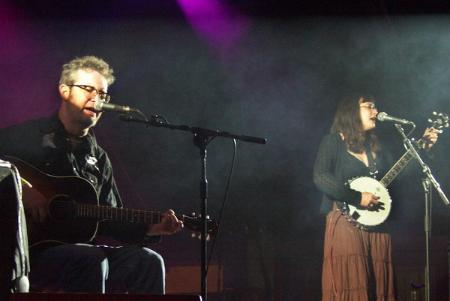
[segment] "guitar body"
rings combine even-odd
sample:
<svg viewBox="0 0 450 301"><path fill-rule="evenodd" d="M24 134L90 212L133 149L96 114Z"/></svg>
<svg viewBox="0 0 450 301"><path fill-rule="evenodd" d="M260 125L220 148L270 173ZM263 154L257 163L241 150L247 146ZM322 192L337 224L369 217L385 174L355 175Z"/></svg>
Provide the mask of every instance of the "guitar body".
<svg viewBox="0 0 450 301"><path fill-rule="evenodd" d="M358 206L348 205L349 210L348 215L351 221L355 223L363 228L368 228L373 227L379 225L385 221L388 217L390 213L392 201L387 188L378 181L370 177L360 177L352 180L349 184L351 189L361 192L369 192L379 197L379 202L382 202L384 204L383 209L376 210L372 210L364 208Z"/></svg>
<svg viewBox="0 0 450 301"><path fill-rule="evenodd" d="M86 180L82 178L74 176L53 176L42 172L27 163L15 158L8 157L8 160L16 166L19 170L20 176L33 186L30 188L23 184L23 204L26 212L29 243L31 247L39 244L56 241L71 243L89 242L94 238L98 227L98 221L86 219L81 222L76 219L74 212L75 200L81 200L85 203L98 205L98 198L94 187Z"/></svg>
<svg viewBox="0 0 450 301"><path fill-rule="evenodd" d="M161 223L162 212L148 210L124 208L117 208L103 205L99 205L98 196L94 187L86 179L75 176L55 176L47 174L19 159L7 156L7 160L14 164L18 169L23 182L23 201L27 222L29 245L35 247L58 243L80 243L92 241L97 233L99 222L108 221L119 223L150 225ZM176 216L183 222L185 227L198 233L202 229L204 220L199 216ZM218 225L210 219L206 218L207 236L217 233Z"/></svg>

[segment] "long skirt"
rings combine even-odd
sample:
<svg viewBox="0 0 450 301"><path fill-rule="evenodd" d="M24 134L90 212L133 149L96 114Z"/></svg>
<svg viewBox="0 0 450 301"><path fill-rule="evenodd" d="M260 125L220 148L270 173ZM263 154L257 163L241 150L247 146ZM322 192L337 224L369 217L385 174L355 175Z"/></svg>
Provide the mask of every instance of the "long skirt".
<svg viewBox="0 0 450 301"><path fill-rule="evenodd" d="M394 280L394 275L391 254L391 239L389 233L371 232L359 229L353 225L337 210L333 210L327 216L324 246L324 255L322 277L322 301L367 301L371 300L382 301L395 301Z"/></svg>

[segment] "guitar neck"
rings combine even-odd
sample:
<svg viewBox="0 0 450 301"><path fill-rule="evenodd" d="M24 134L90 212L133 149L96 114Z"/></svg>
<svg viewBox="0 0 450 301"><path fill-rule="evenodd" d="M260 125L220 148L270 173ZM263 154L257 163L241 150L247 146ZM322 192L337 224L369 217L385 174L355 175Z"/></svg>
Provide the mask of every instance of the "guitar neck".
<svg viewBox="0 0 450 301"><path fill-rule="evenodd" d="M152 224L160 223L161 219L161 212L157 211L152 211L136 209L120 208L116 208L108 206L103 206L88 204L76 203L75 213L77 218L83 218L101 220L106 220L125 223Z"/></svg>
<svg viewBox="0 0 450 301"><path fill-rule="evenodd" d="M402 156L391 168L384 176L380 181L381 183L384 187L388 187L391 183L408 164L414 156L412 152L408 150Z"/></svg>

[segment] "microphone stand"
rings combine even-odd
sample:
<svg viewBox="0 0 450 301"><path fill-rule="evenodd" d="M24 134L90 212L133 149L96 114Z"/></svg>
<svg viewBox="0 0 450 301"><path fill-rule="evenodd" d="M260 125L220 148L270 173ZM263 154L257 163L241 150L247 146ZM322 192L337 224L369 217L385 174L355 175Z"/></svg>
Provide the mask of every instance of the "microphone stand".
<svg viewBox="0 0 450 301"><path fill-rule="evenodd" d="M404 145L408 152L410 152L422 168L423 176L422 183L424 191L425 209L424 223L425 241L425 268L424 272L425 288L425 301L430 301L430 245L431 223L431 206L432 194L431 185L434 187L441 199L445 205L450 205L448 198L442 190L439 184L433 175L429 167L422 159L413 143L405 134L403 128L398 124L394 125L403 138Z"/></svg>
<svg viewBox="0 0 450 301"><path fill-rule="evenodd" d="M220 137L238 140L251 143L266 144L267 140L264 138L234 134L219 130L214 130L197 127L193 127L185 125L177 125L169 124L165 118L158 115L154 115L148 120L137 119L130 115L121 115L120 119L124 121L142 123L148 126L158 127L162 127L170 129L191 132L194 136L193 141L194 145L198 147L200 151L201 165L200 195L201 201L201 286L201 296L203 301L207 301L207 241L208 225L207 218L208 214L207 207L208 191L207 168L207 145L216 137Z"/></svg>

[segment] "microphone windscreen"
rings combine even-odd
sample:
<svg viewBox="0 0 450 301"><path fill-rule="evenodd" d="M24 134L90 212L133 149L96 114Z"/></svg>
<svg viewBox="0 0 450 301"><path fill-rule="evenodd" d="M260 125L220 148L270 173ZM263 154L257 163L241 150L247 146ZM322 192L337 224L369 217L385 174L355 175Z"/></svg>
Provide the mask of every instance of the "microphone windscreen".
<svg viewBox="0 0 450 301"><path fill-rule="evenodd" d="M379 112L377 115L377 119L380 121L384 121L386 117L388 114L384 112Z"/></svg>
<svg viewBox="0 0 450 301"><path fill-rule="evenodd" d="M95 101L94 108L95 110L100 112L103 111L103 105L104 103L100 101Z"/></svg>

